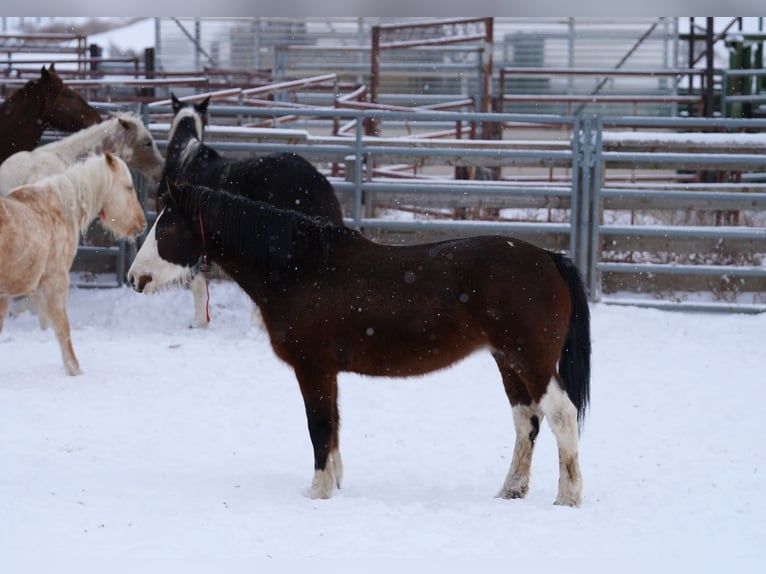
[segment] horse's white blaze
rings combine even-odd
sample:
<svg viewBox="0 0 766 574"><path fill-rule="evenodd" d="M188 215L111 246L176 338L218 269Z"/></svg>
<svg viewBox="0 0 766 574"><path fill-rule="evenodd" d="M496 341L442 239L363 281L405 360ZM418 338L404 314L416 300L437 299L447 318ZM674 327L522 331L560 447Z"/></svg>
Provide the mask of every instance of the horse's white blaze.
<svg viewBox="0 0 766 574"><path fill-rule="evenodd" d="M196 134L199 140L202 140L203 128L202 119L193 107L182 107L177 113L173 119L168 136L168 142L172 141L174 135L179 122L184 118L191 117L194 121Z"/></svg>
<svg viewBox="0 0 766 574"><path fill-rule="evenodd" d="M162 259L158 252L156 237L156 231L157 223L162 214L160 213L137 254L128 272L128 279L131 285L138 291L148 294L152 293L165 286L176 283L185 283L193 272L191 268L174 264Z"/></svg>
<svg viewBox="0 0 766 574"><path fill-rule="evenodd" d="M529 487L531 463L534 447L534 441L532 437L536 437L539 427L535 427L532 422L532 417L537 416L539 421L542 417L537 407L517 405L512 407L516 436L515 446L511 466L502 488L497 496L504 499L521 498L526 496Z"/></svg>
<svg viewBox="0 0 766 574"><path fill-rule="evenodd" d="M578 456L578 438L577 409L554 377L549 383L547 389L540 402L540 407L548 422L556 438L559 454L559 461L560 471L558 493L555 504L578 507L581 503L582 497L582 479L580 471Z"/></svg>

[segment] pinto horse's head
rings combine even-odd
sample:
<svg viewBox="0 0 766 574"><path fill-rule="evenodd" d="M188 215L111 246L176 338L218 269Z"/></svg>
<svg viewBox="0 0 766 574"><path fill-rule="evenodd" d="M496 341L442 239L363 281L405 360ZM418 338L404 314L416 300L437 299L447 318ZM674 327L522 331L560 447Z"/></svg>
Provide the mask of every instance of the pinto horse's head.
<svg viewBox="0 0 766 574"><path fill-rule="evenodd" d="M204 135L204 127L208 122L208 107L210 100L210 95L199 103L192 103L179 100L172 92L171 94L172 99L173 119L169 132L168 138L168 142L172 141L180 125L184 123L188 123L187 133L184 137L185 140L192 136L201 142Z"/></svg>
<svg viewBox="0 0 766 574"><path fill-rule="evenodd" d="M171 285L187 283L195 274L204 249L201 227L175 207L173 200L174 187L170 186L165 197L165 204L147 235L128 272L128 281L136 291L149 294Z"/></svg>

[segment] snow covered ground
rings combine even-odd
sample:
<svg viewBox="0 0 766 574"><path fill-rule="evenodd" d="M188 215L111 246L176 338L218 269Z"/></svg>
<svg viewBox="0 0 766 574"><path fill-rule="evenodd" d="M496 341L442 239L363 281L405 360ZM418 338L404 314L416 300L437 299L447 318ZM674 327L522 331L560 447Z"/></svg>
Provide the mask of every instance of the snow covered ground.
<svg viewBox="0 0 766 574"><path fill-rule="evenodd" d="M39 330L35 316L27 312L7 320L0 338L0 566L2 572L65 571L74 563L83 571L135 571L136 562L171 571L241 571L269 558L287 562L312 557L336 571L351 561L357 571L379 571L393 559L408 571L442 562L442 571L500 571L611 568L615 571L706 572L757 571L766 557L766 454L763 406L766 399L766 316L711 315L594 305L592 403L580 444L585 498L581 509L553 507L558 473L555 443L547 425L541 430L528 499L512 501L494 499L509 466L514 437L510 413L494 363L488 354L478 354L447 370L416 379L374 379L345 374L340 377L345 485L331 501L313 501L304 495L312 474L312 455L299 389L290 369L273 356L266 333L251 322L251 302L234 284L211 284L212 324L208 330L189 330L192 308L190 291L178 290L145 297L127 289L71 289L69 304L74 346L86 374L66 377L52 332Z"/></svg>

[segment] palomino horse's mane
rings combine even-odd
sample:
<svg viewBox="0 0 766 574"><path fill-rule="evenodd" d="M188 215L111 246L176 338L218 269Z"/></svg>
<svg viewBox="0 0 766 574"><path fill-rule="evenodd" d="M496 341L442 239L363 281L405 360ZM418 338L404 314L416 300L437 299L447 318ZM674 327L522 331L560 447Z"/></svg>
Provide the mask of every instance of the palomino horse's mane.
<svg viewBox="0 0 766 574"><path fill-rule="evenodd" d="M104 155L93 155L74 164L69 168L61 173L46 177L35 183L32 187L42 187L51 191L61 202L66 218L76 224L81 233L85 232L102 207L107 189L111 188L111 181L121 166L115 157L110 154Z"/></svg>
<svg viewBox="0 0 766 574"><path fill-rule="evenodd" d="M207 234L215 233L215 240L237 252L245 261L272 269L283 269L296 259L307 260L321 266L327 259L333 244L341 237L356 234L352 229L332 224L322 217L310 217L294 211L276 208L270 204L230 193L201 186L184 185L171 192L171 203L195 222L200 218Z"/></svg>

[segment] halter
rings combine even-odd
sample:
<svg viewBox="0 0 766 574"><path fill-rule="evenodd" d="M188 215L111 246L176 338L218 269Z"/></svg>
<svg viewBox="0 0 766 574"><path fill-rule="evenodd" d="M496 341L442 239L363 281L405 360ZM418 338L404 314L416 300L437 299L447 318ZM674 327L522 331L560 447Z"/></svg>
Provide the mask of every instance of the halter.
<svg viewBox="0 0 766 574"><path fill-rule="evenodd" d="M205 280L206 298L205 310L206 314L206 319L208 323L210 322L209 305L210 300L208 274L209 267L205 236L202 218L201 215L201 211L198 211L198 218L202 241L203 249L201 259L202 261L200 269Z"/></svg>

